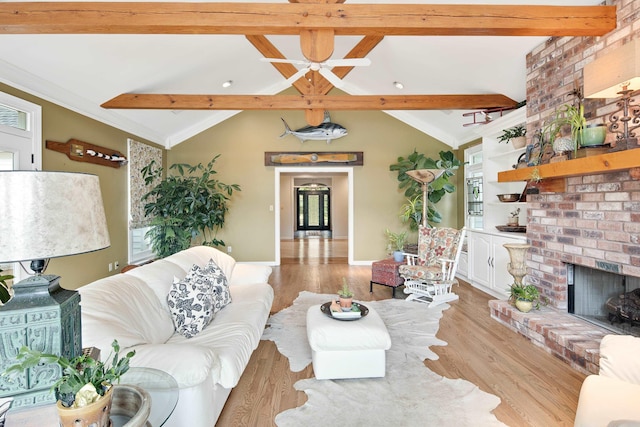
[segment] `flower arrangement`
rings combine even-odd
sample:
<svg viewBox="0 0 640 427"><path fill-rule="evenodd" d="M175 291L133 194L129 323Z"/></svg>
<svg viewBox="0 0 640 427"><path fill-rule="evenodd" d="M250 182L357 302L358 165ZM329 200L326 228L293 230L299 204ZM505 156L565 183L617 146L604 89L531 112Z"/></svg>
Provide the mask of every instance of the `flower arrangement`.
<svg viewBox="0 0 640 427"><path fill-rule="evenodd" d="M95 402L107 392L113 384L118 383L121 377L129 368L130 359L135 355L135 351L128 352L123 359L118 357L120 347L116 339L112 344L113 351L107 359L112 361L109 367L87 355L76 356L70 360L64 357L52 354L47 354L32 350L25 346L21 347L16 357L19 362L7 368L2 375L10 375L22 372L41 363L49 364L56 363L62 368L62 376L52 387L55 392L56 398L64 407L71 408L83 407Z"/></svg>
<svg viewBox="0 0 640 427"><path fill-rule="evenodd" d="M510 213L511 218L516 218L518 217L520 212L520 208L517 208L517 209L511 212Z"/></svg>

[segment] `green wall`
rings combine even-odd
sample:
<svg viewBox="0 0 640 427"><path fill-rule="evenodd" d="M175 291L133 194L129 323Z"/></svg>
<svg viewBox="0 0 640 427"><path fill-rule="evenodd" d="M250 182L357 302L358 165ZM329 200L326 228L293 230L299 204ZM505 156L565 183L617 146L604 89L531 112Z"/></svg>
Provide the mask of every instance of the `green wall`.
<svg viewBox="0 0 640 427"><path fill-rule="evenodd" d="M127 167L115 168L70 160L66 155L45 148L45 140L65 142L72 138L127 153L127 138L134 138L141 142L148 142L133 135L74 112L70 110L15 89L0 83L1 91L42 106L42 170L91 173L99 176L111 243L110 248L86 254L52 259L45 273L60 275L62 287L73 289L119 271L108 272L108 264L118 261L121 269L126 265L128 256L127 223ZM60 191L73 191L73 189L60 189Z"/></svg>
<svg viewBox="0 0 640 427"><path fill-rule="evenodd" d="M225 228L218 236L234 247L233 256L240 261L272 262L275 258L275 216L268 206L275 205L275 168L264 166L264 151L364 151L364 166L354 166L354 208L355 219L354 258L357 263L384 258L386 245L385 228L401 230L404 226L397 217L404 198L397 187L396 174L389 171L389 164L396 162L398 156L406 156L415 149L437 159L440 150L450 150L448 146L381 112L333 112L332 120L346 127L350 135L327 144L323 141L308 141L302 144L293 136L278 138L283 131L281 116L295 129L306 125L303 112L247 111L239 114L167 151L165 162L169 164L180 162L192 163L207 162L216 154L222 154L216 164L219 178L224 182L241 184L242 191L234 194ZM51 260L47 273L62 275L62 287L73 289L119 271L108 272L108 264L117 261L121 268L127 264L127 167L113 168L70 160L65 155L45 148L45 140L64 142L73 138L126 153L128 137L154 145L148 141L1 83L0 90L42 106L43 126L43 169L97 174L100 179L112 246L101 251ZM458 226L457 194L447 195L439 205L445 219L444 225Z"/></svg>
<svg viewBox="0 0 640 427"><path fill-rule="evenodd" d="M227 245L233 245L233 256L242 261L273 261L275 257L275 217L269 206L275 204L275 167L264 166L264 151L311 152L336 151L364 151L364 166L354 166L354 261L363 262L380 259L385 256L386 243L385 228L400 230L408 226L401 224L398 215L405 198L397 187L397 174L389 171L389 165L397 161L398 156L406 156L416 149L430 157L438 158L439 151L450 150L448 146L381 112L373 111L360 112L338 111L331 113L332 121L346 127L349 134L328 144L324 141L308 141L303 144L291 135L279 139L284 129L280 117L284 118L293 130L306 125L303 112L279 111L245 111L171 149L167 154L169 164L206 162L217 154L222 154L217 163L218 178L227 184L236 183L241 185L242 191L233 196L226 226L219 235ZM457 194L446 195L439 205L445 219L443 225L458 226Z"/></svg>

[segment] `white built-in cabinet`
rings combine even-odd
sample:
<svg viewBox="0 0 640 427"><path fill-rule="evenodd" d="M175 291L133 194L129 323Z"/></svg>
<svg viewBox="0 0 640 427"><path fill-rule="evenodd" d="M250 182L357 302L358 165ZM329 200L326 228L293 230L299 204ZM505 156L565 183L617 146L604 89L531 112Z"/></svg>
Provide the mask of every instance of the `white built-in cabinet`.
<svg viewBox="0 0 640 427"><path fill-rule="evenodd" d="M507 269L509 258L507 250L502 246L506 243L526 243L526 233L500 232L495 226L506 225L510 213L520 207L520 225L527 225L527 213L526 202L501 203L496 195L510 193L522 193L526 182L499 183L497 179L498 172L512 169L526 149L514 150L511 144L498 143L498 138L504 130L520 124L524 124L526 120L526 106L519 109L478 128L477 132L482 138L482 164L471 168L472 176L465 171L466 178L482 176L482 219L469 215L472 208L468 203L469 194L474 194L466 189L465 203L467 235L465 266L460 262L458 269L459 275L476 287L498 298L507 299L508 289L513 280ZM476 153L479 147L475 147Z"/></svg>
<svg viewBox="0 0 640 427"><path fill-rule="evenodd" d="M468 232L468 273L467 278L471 284L498 298L505 299L508 295L508 289L513 281L513 277L507 272L507 264L509 261L508 251L502 246L506 243L523 243L525 239L521 236L502 235L487 233L480 231Z"/></svg>

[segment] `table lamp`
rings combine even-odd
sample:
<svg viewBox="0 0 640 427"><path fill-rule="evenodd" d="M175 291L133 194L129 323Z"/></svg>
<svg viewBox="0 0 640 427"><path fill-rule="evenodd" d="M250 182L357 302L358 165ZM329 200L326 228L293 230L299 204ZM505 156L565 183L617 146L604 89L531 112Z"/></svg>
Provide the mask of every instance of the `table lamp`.
<svg viewBox="0 0 640 427"><path fill-rule="evenodd" d="M596 59L584 67L584 92L586 98L621 98L616 104L618 109L609 115L608 130L616 134L616 146L612 151L618 151L624 149L639 148L638 141L635 131L640 125L640 107L631 96L634 91L640 89L640 40L635 39L629 43L615 49L609 53Z"/></svg>
<svg viewBox="0 0 640 427"><path fill-rule="evenodd" d="M422 227L428 227L427 217L428 207L428 184L432 182L441 176L445 171L444 169L421 169L408 171L405 173L410 176L414 180L422 185L423 196L422 217Z"/></svg>
<svg viewBox="0 0 640 427"><path fill-rule="evenodd" d="M78 292L60 288L59 276L43 274L51 258L80 254L106 248L110 243L98 176L79 173L33 171L0 171L0 200L4 201L0 213L0 263L28 263L35 274L13 285L14 297L0 308L0 372L16 362L15 356L22 345L46 353L58 354L71 358L82 352L79 297ZM61 375L58 364L36 366L15 377L0 377L0 397L10 396L14 398L12 408L26 407L56 401L50 388Z"/></svg>

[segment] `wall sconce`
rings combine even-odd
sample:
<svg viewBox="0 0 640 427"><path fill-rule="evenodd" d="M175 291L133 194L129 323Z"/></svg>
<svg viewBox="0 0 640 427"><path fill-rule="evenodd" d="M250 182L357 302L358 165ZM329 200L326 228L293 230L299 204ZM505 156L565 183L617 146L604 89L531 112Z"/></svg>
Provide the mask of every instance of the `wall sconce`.
<svg viewBox="0 0 640 427"><path fill-rule="evenodd" d="M615 104L619 109L610 114L608 130L616 134L616 147L612 151L635 148L639 147L635 131L640 125L640 107L631 96L634 91L640 89L640 41L636 39L584 66L584 88L585 98L622 98Z"/></svg>

